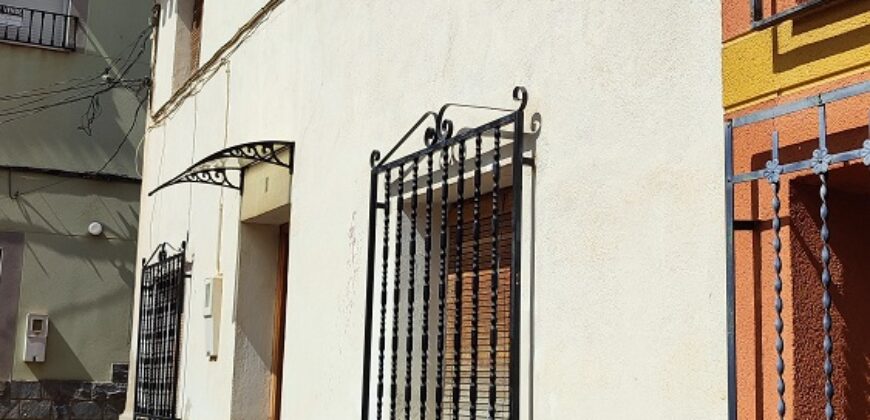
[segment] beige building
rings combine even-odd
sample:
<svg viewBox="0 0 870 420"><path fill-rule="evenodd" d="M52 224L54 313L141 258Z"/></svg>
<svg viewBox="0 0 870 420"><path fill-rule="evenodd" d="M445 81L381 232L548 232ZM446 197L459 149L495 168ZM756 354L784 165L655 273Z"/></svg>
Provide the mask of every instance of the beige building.
<svg viewBox="0 0 870 420"><path fill-rule="evenodd" d="M718 419L727 417L724 172L720 52L720 2L444 1L275 1L161 0L154 40L153 95L144 149L136 293L126 418L241 419L375 419L393 412L412 418L460 417L546 419Z"/></svg>
<svg viewBox="0 0 870 420"><path fill-rule="evenodd" d="M4 187L0 191L0 418L116 418L123 408L129 357L140 181L135 162L136 147L142 137L147 94L149 6L135 1L4 0L0 2L0 181Z"/></svg>

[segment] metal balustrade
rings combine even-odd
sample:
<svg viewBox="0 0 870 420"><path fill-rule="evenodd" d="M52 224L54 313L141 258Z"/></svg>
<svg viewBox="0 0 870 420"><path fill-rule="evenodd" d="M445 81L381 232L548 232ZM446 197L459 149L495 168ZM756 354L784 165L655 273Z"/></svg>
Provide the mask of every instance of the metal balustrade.
<svg viewBox="0 0 870 420"><path fill-rule="evenodd" d="M0 4L0 41L72 51L76 49L76 37L79 22L78 17L61 13L4 5Z"/></svg>

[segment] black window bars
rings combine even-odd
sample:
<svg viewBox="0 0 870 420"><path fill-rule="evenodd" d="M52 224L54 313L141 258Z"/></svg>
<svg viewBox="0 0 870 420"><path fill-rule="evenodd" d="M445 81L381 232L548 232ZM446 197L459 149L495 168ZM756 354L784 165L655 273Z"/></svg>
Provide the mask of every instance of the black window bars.
<svg viewBox="0 0 870 420"><path fill-rule="evenodd" d="M76 49L76 37L79 22L78 17L61 13L4 5L0 4L0 41L24 44L72 51Z"/></svg>
<svg viewBox="0 0 870 420"><path fill-rule="evenodd" d="M161 420L176 420L176 405L183 306L186 272L185 266L186 244L183 242L179 250L166 243L159 245L148 260L143 260L140 301L134 412L134 419Z"/></svg>
<svg viewBox="0 0 870 420"><path fill-rule="evenodd" d="M448 104L437 113L427 111L385 157L375 150L371 157L370 213L367 262L365 340L363 360L362 419L467 419L519 419L520 299L523 139L523 118L528 96L524 88L516 87L512 97L521 103L516 110ZM444 118L449 108L479 108L509 113L480 126L453 133L453 121ZM401 157L392 156L430 117L435 124L425 132L425 147Z"/></svg>
<svg viewBox="0 0 870 420"><path fill-rule="evenodd" d="M870 93L870 80L854 85L771 108L730 120L725 122L725 166L726 242L727 251L726 272L729 419L737 420L737 360L736 313L735 229L753 229L735 219L735 186L742 183L763 180L771 186L772 192L771 209L773 213L772 225L773 233L773 273L772 286L775 294L773 305L775 316L773 328L776 333L774 347L776 354L772 369L777 373L777 413L780 419L784 418L788 405L785 396L784 372L788 368L783 361L783 330L792 326L785 325L782 317L783 307L782 249L780 209L781 205L780 190L782 175L800 172L810 172L818 176L819 187L821 224L819 234L822 243L820 269L822 318L820 322L823 328L822 341L819 346L823 354L824 413L828 420L835 418L834 396L836 391L833 380L834 362L832 358L834 344L831 333L832 323L831 313L832 303L830 290L831 282L830 263L831 259L828 198L829 192L828 174L831 166L844 163L861 162L870 168L870 133L860 148L834 153L830 152L828 142L826 106L830 103ZM777 132L773 132L771 158L763 168L738 174L734 174L734 129L812 108L817 108L818 126L818 146L807 159L783 164L779 159L779 136Z"/></svg>

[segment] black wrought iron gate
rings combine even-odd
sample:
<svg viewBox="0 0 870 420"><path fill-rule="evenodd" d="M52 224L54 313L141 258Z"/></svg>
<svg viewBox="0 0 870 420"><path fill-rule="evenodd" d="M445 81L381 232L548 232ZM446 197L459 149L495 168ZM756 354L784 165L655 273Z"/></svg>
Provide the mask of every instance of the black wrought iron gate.
<svg viewBox="0 0 870 420"><path fill-rule="evenodd" d="M813 305L820 305L821 339L817 346L823 366L819 370L823 376L809 386L819 385L818 392L824 399L824 415L829 420L844 414L835 412L834 396L837 391L833 379L835 369L842 369L846 366L835 366L833 355L835 343L832 336L832 260L829 197L829 174L835 165L856 164L870 166L870 136L857 148L840 145L829 145L827 127L827 104L870 93L870 82L866 82L754 113L726 122L725 129L725 169L727 264L727 296L729 419L737 419L738 370L737 363L735 257L735 230L754 230L753 220L735 220L735 186L744 183L763 181L769 185L772 198L770 202L772 239L772 277L761 283L773 290L774 300L763 304L772 304L775 319L769 327L775 334L772 346L775 356L761 362L776 374L777 412L778 418L782 419L793 402L787 401L785 377L789 370L807 369L807 366L789 365L784 361L784 330L796 328L794 323L788 324L783 318L784 299L783 295L784 283L788 284L790 279L783 279L783 246L781 209L782 199L780 191L785 177L801 174L815 177L818 188L820 225L817 235L820 240L819 261L821 296L813 297ZM787 163L780 160L779 133L773 133L770 157L764 168L737 173L734 169L734 132L737 128L816 108L818 123L818 146L811 152L798 148L796 153L804 155L800 160ZM795 342L803 338L794 333Z"/></svg>
<svg viewBox="0 0 870 420"><path fill-rule="evenodd" d="M454 104L445 105L438 113L427 112L384 158L376 150L372 156L363 385L362 394L362 419L377 418L434 419L519 419L520 294L523 139L523 118L528 93L518 86L512 96L521 104L514 110ZM477 127L453 133L453 122L444 116L450 108L474 108L508 112L504 116ZM403 145L429 119L435 124L425 131L425 148L400 157L392 157Z"/></svg>
<svg viewBox="0 0 870 420"><path fill-rule="evenodd" d="M179 354L184 293L185 267L185 242L178 251L164 243L157 248L148 260L143 259L140 302L134 415L136 419L176 419L176 400Z"/></svg>

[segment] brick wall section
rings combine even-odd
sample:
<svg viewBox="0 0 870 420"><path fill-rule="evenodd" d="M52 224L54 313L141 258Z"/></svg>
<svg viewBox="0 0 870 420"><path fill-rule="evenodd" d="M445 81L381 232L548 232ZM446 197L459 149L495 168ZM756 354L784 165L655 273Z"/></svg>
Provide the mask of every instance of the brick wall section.
<svg viewBox="0 0 870 420"><path fill-rule="evenodd" d="M126 383L100 383L77 381L0 381L0 419L6 420L29 419L51 420L58 419L77 419L100 420L117 419L124 408L126 397Z"/></svg>

